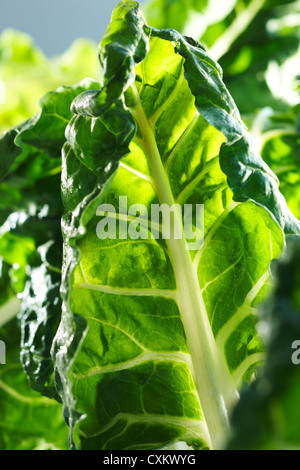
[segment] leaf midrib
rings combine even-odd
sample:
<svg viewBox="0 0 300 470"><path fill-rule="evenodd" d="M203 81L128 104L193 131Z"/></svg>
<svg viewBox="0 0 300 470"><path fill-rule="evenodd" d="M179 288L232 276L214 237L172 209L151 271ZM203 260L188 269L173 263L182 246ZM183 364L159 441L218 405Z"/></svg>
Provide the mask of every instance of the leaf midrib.
<svg viewBox="0 0 300 470"><path fill-rule="evenodd" d="M192 358L193 368L192 372L197 390L199 399L209 432L207 440L211 448L218 448L225 440L228 433L228 420L226 406L235 401L236 391L225 360L218 352L206 311L199 284L196 270L192 262L184 237L177 239L170 237L167 243L177 285L176 298L185 332L188 346ZM137 122L143 137L144 150L147 157L152 177L160 204L167 204L170 208L175 204L175 200L158 149L153 130L144 112L137 89L132 86L136 101L135 107L131 111ZM182 229L182 222L180 214L175 212L174 223L176 232L176 225Z"/></svg>

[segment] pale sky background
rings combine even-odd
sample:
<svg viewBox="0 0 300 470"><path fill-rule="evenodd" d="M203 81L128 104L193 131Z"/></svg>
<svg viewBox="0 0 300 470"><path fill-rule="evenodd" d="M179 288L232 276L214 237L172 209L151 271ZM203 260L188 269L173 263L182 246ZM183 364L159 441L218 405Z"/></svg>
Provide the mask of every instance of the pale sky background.
<svg viewBox="0 0 300 470"><path fill-rule="evenodd" d="M76 38L83 37L90 38L98 43L101 39L109 22L114 7L118 4L119 0L10 0L1 0L0 33L7 28L13 28L29 34L33 37L38 46L46 55L51 56L63 53Z"/></svg>

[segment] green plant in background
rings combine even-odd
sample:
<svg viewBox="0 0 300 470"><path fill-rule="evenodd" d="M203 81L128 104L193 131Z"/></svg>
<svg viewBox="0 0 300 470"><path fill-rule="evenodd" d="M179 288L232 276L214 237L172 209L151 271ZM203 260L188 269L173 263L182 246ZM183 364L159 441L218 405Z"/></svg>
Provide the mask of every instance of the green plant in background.
<svg viewBox="0 0 300 470"><path fill-rule="evenodd" d="M98 60L95 54L96 44L89 40L83 39L77 39L63 55L48 59L35 44L29 35L15 30L7 29L2 32L0 38L0 80L5 83L5 103L0 105L0 132L4 131L39 112L38 101L42 95L49 91L55 90L59 85L73 85L87 76L98 78L99 74Z"/></svg>
<svg viewBox="0 0 300 470"><path fill-rule="evenodd" d="M181 442L199 449L238 448L296 448L300 439L295 418L288 433L287 428L297 394L296 366L289 362L297 315L297 271L291 266L292 287L280 289L281 267L275 285L270 266L281 256L291 236L291 250L296 250L299 232L297 107L293 87L280 97L270 77L281 77L297 50L297 26L286 19L298 12L294 4L228 2L216 9L217 2L152 1L146 8L147 24L137 1L120 1L99 47L100 79L87 78L73 86L62 86L40 98L40 113L4 133L0 141L0 211L1 299L0 321L2 337L8 340L12 328L21 333L7 349L14 353L0 369L0 416L2 448L65 448L67 429L71 449L155 449ZM198 250L188 251L186 238L152 238L147 222L138 212L155 204L173 205L204 204L204 245ZM115 239L98 239L99 204L115 207L120 196L127 196L128 205L138 204L133 214L109 214L135 233L129 240L119 231ZM18 440L12 431L27 412L40 424L19 430ZM278 341L289 305L293 306L284 341ZM261 334L260 305L268 297L263 326L268 335ZM184 224L178 206L173 219L174 232ZM280 316L272 313L280 296L287 299ZM289 384L288 390L276 386L276 372ZM253 31L258 25L263 49ZM283 264L296 261L289 254ZM26 375L33 390L26 389Z"/></svg>

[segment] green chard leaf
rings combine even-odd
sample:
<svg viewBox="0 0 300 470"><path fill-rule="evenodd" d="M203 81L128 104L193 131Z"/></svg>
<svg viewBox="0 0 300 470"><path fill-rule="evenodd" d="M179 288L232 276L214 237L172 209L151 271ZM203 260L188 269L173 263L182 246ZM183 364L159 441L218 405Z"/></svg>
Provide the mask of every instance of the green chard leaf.
<svg viewBox="0 0 300 470"><path fill-rule="evenodd" d="M64 243L61 293L62 297L62 318L52 346L56 386L64 407L64 415L70 427L70 446L83 449L154 449L180 440L199 448L219 448L224 444L229 432L228 415L236 402L241 384L251 379L258 363L264 360L264 346L256 330L257 306L269 288L271 260L280 256L284 245L284 233L299 233L299 222L290 212L278 188L278 180L259 155L234 102L223 82L220 66L194 41L173 30L157 30L146 25L138 1L121 1L114 11L111 23L100 45L99 54L103 80L95 90L84 91L75 98L71 108L74 114L66 129L66 141L62 154L62 197L65 208L62 224ZM184 205L204 205L203 243L196 247L188 245L193 237L175 235L182 232ZM169 237L163 237L164 222L150 227L150 214L154 204L174 208ZM193 230L199 226L193 218Z"/></svg>
<svg viewBox="0 0 300 470"><path fill-rule="evenodd" d="M154 27L159 29L174 28L179 32L193 37L198 40L210 25L220 22L230 14L238 2L237 0L232 0L228 2L223 2L219 0L148 0L143 3L143 8L147 22Z"/></svg>

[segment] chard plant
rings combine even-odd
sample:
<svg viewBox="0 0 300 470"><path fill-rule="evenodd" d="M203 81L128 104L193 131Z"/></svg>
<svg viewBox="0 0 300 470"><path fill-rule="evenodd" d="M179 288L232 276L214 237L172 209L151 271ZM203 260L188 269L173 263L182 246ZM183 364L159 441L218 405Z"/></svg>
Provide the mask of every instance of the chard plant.
<svg viewBox="0 0 300 470"><path fill-rule="evenodd" d="M14 418L10 415L16 401L42 425L22 429L24 448L40 448L66 448L66 429L71 449L97 450L156 449L182 442L194 449L257 448L300 446L300 435L295 417L289 434L285 424L291 418L289 408L298 379L290 359L292 343L298 330L297 309L297 267L291 268L292 287L277 285L270 268L280 258L283 267L298 258L297 243L300 227L294 196L293 175L298 173L296 161L282 164L273 139L291 137L288 148L297 147L296 106L289 114L263 111L249 120L254 133L250 133L223 79L222 67L198 40L169 27L154 27L146 22L139 2L122 0L116 7L98 51L102 79L88 78L72 86L62 86L40 98L40 112L2 134L0 141L1 293L0 322L3 340L11 341L12 328L19 332L20 361L32 389L20 388L20 367L10 367L18 354L18 347L7 344L7 365L0 369L0 392L5 398L1 403L2 448L12 447ZM203 207L200 247L189 248L189 236L184 230L183 207ZM163 237L166 219L157 220L155 237L149 226L152 206L171 209L167 237ZM276 372L278 368L289 384L289 392L276 384ZM192 233L198 233L196 214L191 217ZM125 197L130 210L120 210L119 200ZM230 46L238 36L236 22L233 35L227 38ZM284 361L273 363L276 347ZM261 8L260 2L252 2L252 15ZM292 318L284 313L293 301ZM290 239L290 254L281 258ZM280 343L281 325L285 325L284 341ZM262 314L262 303L267 297L266 314ZM282 151L287 162L294 154ZM277 317L275 298L282 307ZM18 312L18 330L12 316ZM278 270L279 282L285 267ZM284 173L285 185L278 178ZM106 229L99 235L99 224ZM261 325L268 334L261 334Z"/></svg>

